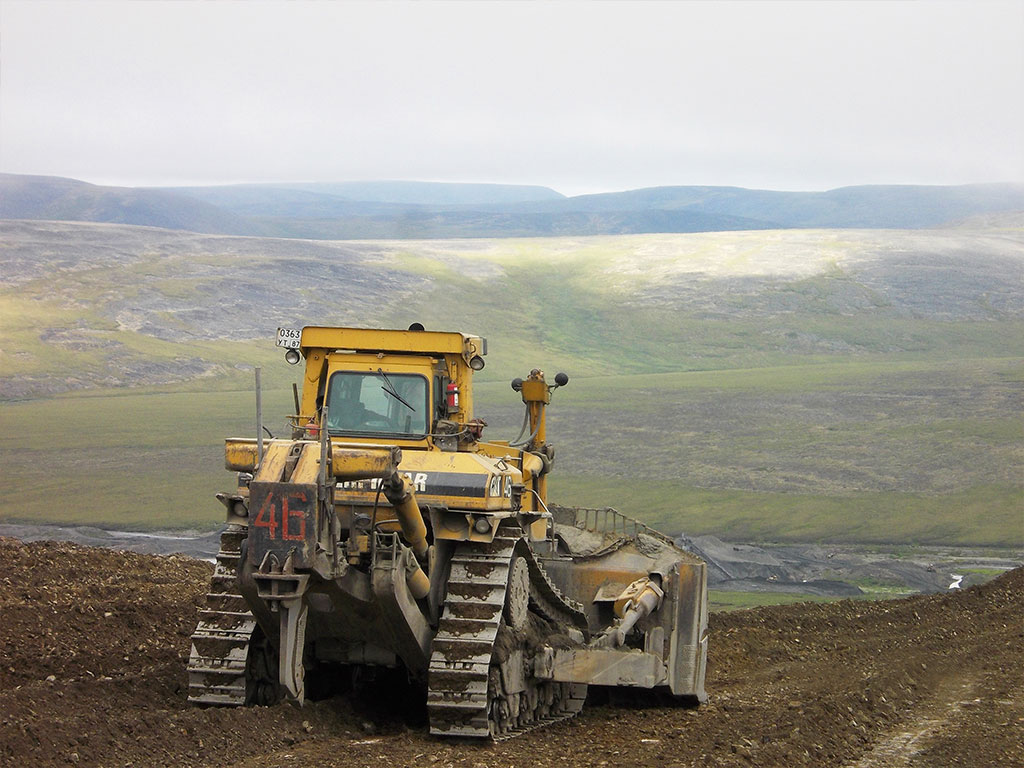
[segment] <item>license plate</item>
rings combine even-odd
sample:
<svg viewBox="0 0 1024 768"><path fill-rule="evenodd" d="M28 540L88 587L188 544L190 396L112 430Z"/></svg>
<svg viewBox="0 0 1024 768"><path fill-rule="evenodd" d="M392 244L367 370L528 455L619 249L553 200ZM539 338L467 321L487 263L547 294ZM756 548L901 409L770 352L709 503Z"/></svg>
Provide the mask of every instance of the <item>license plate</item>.
<svg viewBox="0 0 1024 768"><path fill-rule="evenodd" d="M298 349L300 346L301 334L301 330L285 328L278 328L276 345L280 347Z"/></svg>

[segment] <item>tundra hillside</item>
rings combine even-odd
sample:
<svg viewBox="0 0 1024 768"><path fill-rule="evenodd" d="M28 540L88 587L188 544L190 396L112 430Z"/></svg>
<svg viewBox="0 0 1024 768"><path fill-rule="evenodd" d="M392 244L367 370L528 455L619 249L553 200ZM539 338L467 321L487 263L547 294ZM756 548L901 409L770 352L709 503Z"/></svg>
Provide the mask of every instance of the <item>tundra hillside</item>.
<svg viewBox="0 0 1024 768"><path fill-rule="evenodd" d="M477 407L492 437L514 437L522 408L506 382L536 366L572 376L551 407L549 434L560 450L551 490L560 502L616 506L670 531L777 540L1019 545L1023 539L1021 464L1024 454L1024 233L1014 218L993 217L980 226L941 230L802 230L495 240L333 242L216 236L123 225L18 221L0 222L0 455L6 470L0 482L0 519L150 528L215 527L221 514L211 495L227 483L219 451L223 436L252 433L252 365L263 366L270 427L281 428L295 374L272 345L275 327L320 324L404 327L416 319L433 329L461 329L489 337L490 352Z"/></svg>

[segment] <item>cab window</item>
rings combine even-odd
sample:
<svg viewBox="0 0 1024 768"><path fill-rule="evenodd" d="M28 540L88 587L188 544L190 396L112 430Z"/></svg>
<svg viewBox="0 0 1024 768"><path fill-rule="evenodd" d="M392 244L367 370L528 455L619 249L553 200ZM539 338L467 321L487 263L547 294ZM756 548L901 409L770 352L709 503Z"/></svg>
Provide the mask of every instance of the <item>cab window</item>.
<svg viewBox="0 0 1024 768"><path fill-rule="evenodd" d="M429 413L427 378L416 374L353 372L334 372L329 379L327 398L329 432L356 435L383 435L406 438L421 438L427 434Z"/></svg>

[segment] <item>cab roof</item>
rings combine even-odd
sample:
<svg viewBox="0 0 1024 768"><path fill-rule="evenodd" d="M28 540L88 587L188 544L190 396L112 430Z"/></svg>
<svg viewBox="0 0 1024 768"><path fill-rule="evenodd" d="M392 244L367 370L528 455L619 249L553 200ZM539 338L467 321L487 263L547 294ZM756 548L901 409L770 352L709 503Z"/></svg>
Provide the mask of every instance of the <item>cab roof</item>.
<svg viewBox="0 0 1024 768"><path fill-rule="evenodd" d="M312 349L341 349L359 352L374 352L437 355L460 355L467 361L478 355L486 355L486 339L457 332L370 329L339 327L306 326L302 329L300 346L304 356Z"/></svg>

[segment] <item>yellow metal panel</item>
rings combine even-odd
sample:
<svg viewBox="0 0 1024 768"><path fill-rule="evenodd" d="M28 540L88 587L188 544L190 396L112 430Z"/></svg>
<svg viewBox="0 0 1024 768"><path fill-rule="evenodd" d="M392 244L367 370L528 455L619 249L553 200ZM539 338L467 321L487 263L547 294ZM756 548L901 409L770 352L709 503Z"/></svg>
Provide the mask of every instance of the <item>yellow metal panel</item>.
<svg viewBox="0 0 1024 768"><path fill-rule="evenodd" d="M257 444L255 439L228 438L225 442L225 469L238 472L250 472L254 470L257 460Z"/></svg>
<svg viewBox="0 0 1024 768"><path fill-rule="evenodd" d="M290 482L298 484L313 484L317 482L320 466L320 445L313 443L306 443L303 449L290 479Z"/></svg>
<svg viewBox="0 0 1024 768"><path fill-rule="evenodd" d="M226 438L225 443L225 468L230 471L254 471L256 467L258 450L256 438ZM292 442L291 440L273 439L264 441L264 464L266 465L268 455L272 449L278 450L283 447L285 457ZM282 462L280 469L284 470Z"/></svg>
<svg viewBox="0 0 1024 768"><path fill-rule="evenodd" d="M318 384L321 376L325 374L325 366L327 349L304 350L306 357L305 377L302 389L301 412L304 421L313 418L316 413L316 403Z"/></svg>
<svg viewBox="0 0 1024 768"><path fill-rule="evenodd" d="M263 460L254 477L254 481L265 482L278 482L282 478L291 443L290 441L271 441L265 448Z"/></svg>
<svg viewBox="0 0 1024 768"><path fill-rule="evenodd" d="M395 469L402 456L401 450L393 447L376 447L356 445L344 447L332 441L331 448L331 469L334 476L340 480L389 476Z"/></svg>
<svg viewBox="0 0 1024 768"><path fill-rule="evenodd" d="M329 471L340 480L379 477L386 477L392 473L401 459L401 450L395 446L365 445L357 443L343 443L332 441ZM230 438L225 441L225 468L231 471L253 471L256 465L257 441L251 438ZM283 450L285 458L294 441L277 439L264 441L265 455L264 465L272 448L276 451ZM319 442L304 440L305 449L300 464L310 452L318 466L320 451ZM283 462L279 469L283 470Z"/></svg>
<svg viewBox="0 0 1024 768"><path fill-rule="evenodd" d="M402 354L389 354L379 358L376 354L362 354L346 352L328 354L329 372L342 371L365 371L376 372L378 368L383 368L385 373L411 372L420 373L426 376L433 368L433 361L440 357L415 356Z"/></svg>
<svg viewBox="0 0 1024 768"><path fill-rule="evenodd" d="M482 339L455 332L442 332L386 330L308 326L302 329L301 348L351 349L361 351L403 352L425 354L466 354L468 349L472 349L474 354L482 354Z"/></svg>
<svg viewBox="0 0 1024 768"><path fill-rule="evenodd" d="M533 454L528 453L524 451L522 457L523 479L528 480L532 477L540 475L544 465L541 458Z"/></svg>
<svg viewBox="0 0 1024 768"><path fill-rule="evenodd" d="M503 471L499 468L500 458L493 458L479 453L463 452L417 451L404 451L399 469L403 471L415 470L489 474ZM517 468L510 464L506 464L505 472L514 476L517 483L521 480L521 474Z"/></svg>
<svg viewBox="0 0 1024 768"><path fill-rule="evenodd" d="M547 385L543 379L534 380L528 379L523 381L521 391L522 399L526 402L542 402L546 404L550 402L550 393Z"/></svg>

